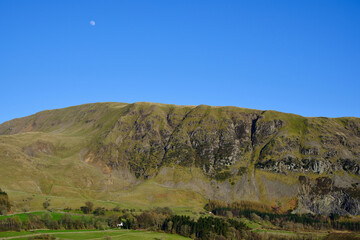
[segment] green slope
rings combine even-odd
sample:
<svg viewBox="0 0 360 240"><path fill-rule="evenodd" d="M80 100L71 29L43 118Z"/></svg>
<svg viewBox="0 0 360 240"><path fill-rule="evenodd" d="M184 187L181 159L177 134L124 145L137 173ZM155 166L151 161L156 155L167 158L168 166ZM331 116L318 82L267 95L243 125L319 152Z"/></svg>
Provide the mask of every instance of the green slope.
<svg viewBox="0 0 360 240"><path fill-rule="evenodd" d="M342 191L351 196L351 203L343 202L339 204L351 204L350 214L357 214L360 210L358 197L360 153L360 120L356 118L309 118L273 111L262 111L233 107L183 106L149 103L95 103L54 110L45 111L23 118L16 119L0 124L0 186L8 192L14 201L14 209L39 209L43 200L50 196L55 207L78 207L86 199L94 199L105 205L121 204L125 206L146 207L152 205L186 207L200 211L207 198L227 201L244 200L260 201L272 205L282 202L283 210L296 207L314 212L322 212L307 201L319 191L329 197ZM336 205L321 208L328 212L334 209L344 215L345 210ZM304 176L306 181L300 181Z"/></svg>

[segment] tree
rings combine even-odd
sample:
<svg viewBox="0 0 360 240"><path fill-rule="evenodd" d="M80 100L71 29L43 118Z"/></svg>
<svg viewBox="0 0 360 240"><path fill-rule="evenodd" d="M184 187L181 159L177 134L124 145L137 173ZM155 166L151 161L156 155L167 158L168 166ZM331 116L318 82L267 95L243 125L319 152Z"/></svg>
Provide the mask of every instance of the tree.
<svg viewBox="0 0 360 240"><path fill-rule="evenodd" d="M87 206L90 211L91 212L92 212L94 204L92 202L88 201L85 203L86 208Z"/></svg>
<svg viewBox="0 0 360 240"><path fill-rule="evenodd" d="M46 209L50 206L50 200L48 199L47 198L45 202L43 202L43 208Z"/></svg>
<svg viewBox="0 0 360 240"><path fill-rule="evenodd" d="M50 213L47 212L43 214L41 219L46 226L46 227L50 228L51 223L52 221L52 217Z"/></svg>
<svg viewBox="0 0 360 240"><path fill-rule="evenodd" d="M81 206L80 208L83 213L86 214L90 214L88 213L92 212L93 208L93 203L89 201L88 200L85 204L85 206Z"/></svg>
<svg viewBox="0 0 360 240"><path fill-rule="evenodd" d="M101 207L97 207L94 211L94 213L93 211L94 215L98 216L103 215L105 215L105 208Z"/></svg>
<svg viewBox="0 0 360 240"><path fill-rule="evenodd" d="M153 213L146 211L148 212L144 212L139 215L136 216L139 227L145 229L143 228L148 228L154 226L155 224L155 217Z"/></svg>
<svg viewBox="0 0 360 240"><path fill-rule="evenodd" d="M6 215L9 211L10 213L11 207L11 206L7 193L1 190L1 187L0 189L0 215Z"/></svg>
<svg viewBox="0 0 360 240"><path fill-rule="evenodd" d="M112 211L119 212L121 211L121 209L118 205L112 209L114 210Z"/></svg>
<svg viewBox="0 0 360 240"><path fill-rule="evenodd" d="M84 214L89 214L90 212L89 208L85 206L81 206L80 209Z"/></svg>
<svg viewBox="0 0 360 240"><path fill-rule="evenodd" d="M72 215L66 214L62 216L61 217L60 222L62 226L66 229L74 229L73 218L70 216Z"/></svg>

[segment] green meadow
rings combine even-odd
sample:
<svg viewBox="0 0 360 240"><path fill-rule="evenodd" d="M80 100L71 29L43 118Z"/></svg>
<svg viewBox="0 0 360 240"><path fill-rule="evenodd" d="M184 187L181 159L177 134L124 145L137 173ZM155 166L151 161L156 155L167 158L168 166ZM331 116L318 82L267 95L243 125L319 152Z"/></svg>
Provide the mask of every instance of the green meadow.
<svg viewBox="0 0 360 240"><path fill-rule="evenodd" d="M190 238L183 237L178 235L162 233L147 231L123 230L109 230L105 231L87 230L80 231L78 230L71 231L60 230L56 231L46 230L38 230L31 232L0 232L0 239L12 239L17 240L24 239L28 239L29 237L44 234L49 234L54 236L58 239L84 240L87 239L112 239L116 240L129 239L146 239L152 240L156 239L171 240L184 240Z"/></svg>

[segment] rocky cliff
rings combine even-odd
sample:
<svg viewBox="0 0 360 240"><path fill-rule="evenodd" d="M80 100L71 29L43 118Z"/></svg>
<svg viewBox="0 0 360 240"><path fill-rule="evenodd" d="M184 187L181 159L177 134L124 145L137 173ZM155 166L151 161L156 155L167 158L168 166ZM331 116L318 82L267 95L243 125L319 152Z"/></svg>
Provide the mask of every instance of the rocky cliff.
<svg viewBox="0 0 360 240"><path fill-rule="evenodd" d="M108 190L113 192L150 181L154 181L162 186L173 189L186 189L198 193L205 198L218 199L230 202L237 200L252 200L280 206L285 210L326 214L332 213L360 215L360 118L306 118L301 116L273 111L260 111L234 107L182 106L147 103L124 104L120 103L99 103L41 112L28 117L13 120L0 125L0 131L2 143L1 150L3 161L15 161L8 158L10 152L28 160L26 164L38 163L47 155L60 160L70 158L83 164L100 169L107 178L99 177ZM88 172L86 183L82 181L74 184L78 186L82 184L91 189L94 179ZM42 167L35 166L36 171L46 171L50 164L45 161ZM20 149L12 150L20 140ZM183 176L176 176L180 171L184 171ZM72 139L74 144L67 144ZM31 140L27 140L31 134Z"/></svg>

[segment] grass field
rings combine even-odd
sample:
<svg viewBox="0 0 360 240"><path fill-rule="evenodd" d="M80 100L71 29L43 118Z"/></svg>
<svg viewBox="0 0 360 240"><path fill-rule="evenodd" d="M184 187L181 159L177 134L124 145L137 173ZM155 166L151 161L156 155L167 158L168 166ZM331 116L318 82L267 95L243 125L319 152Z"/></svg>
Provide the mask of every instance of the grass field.
<svg viewBox="0 0 360 240"><path fill-rule="evenodd" d="M33 232L0 232L0 239L13 239L15 240L28 239L28 237L38 235L44 233L48 234L53 235L58 239L69 239L73 240L94 239L99 239L110 238L114 240L133 239L146 239L152 240L156 239L171 240L184 240L190 238L183 237L178 235L162 233L147 231L123 230L109 230L105 231L87 230L80 231L78 230L70 231L58 230L60 231L42 230L38 230Z"/></svg>
<svg viewBox="0 0 360 240"><path fill-rule="evenodd" d="M57 212L52 212L40 211L38 212L22 213L9 215L5 216L0 216L0 220L8 218L17 217L19 217L20 220L24 222L27 220L29 214L41 216L45 213L49 214L52 218L54 220L60 220L63 215L67 213ZM85 216L86 217L90 217L83 214L76 215L72 214L71 213L71 217L74 219L80 218Z"/></svg>

